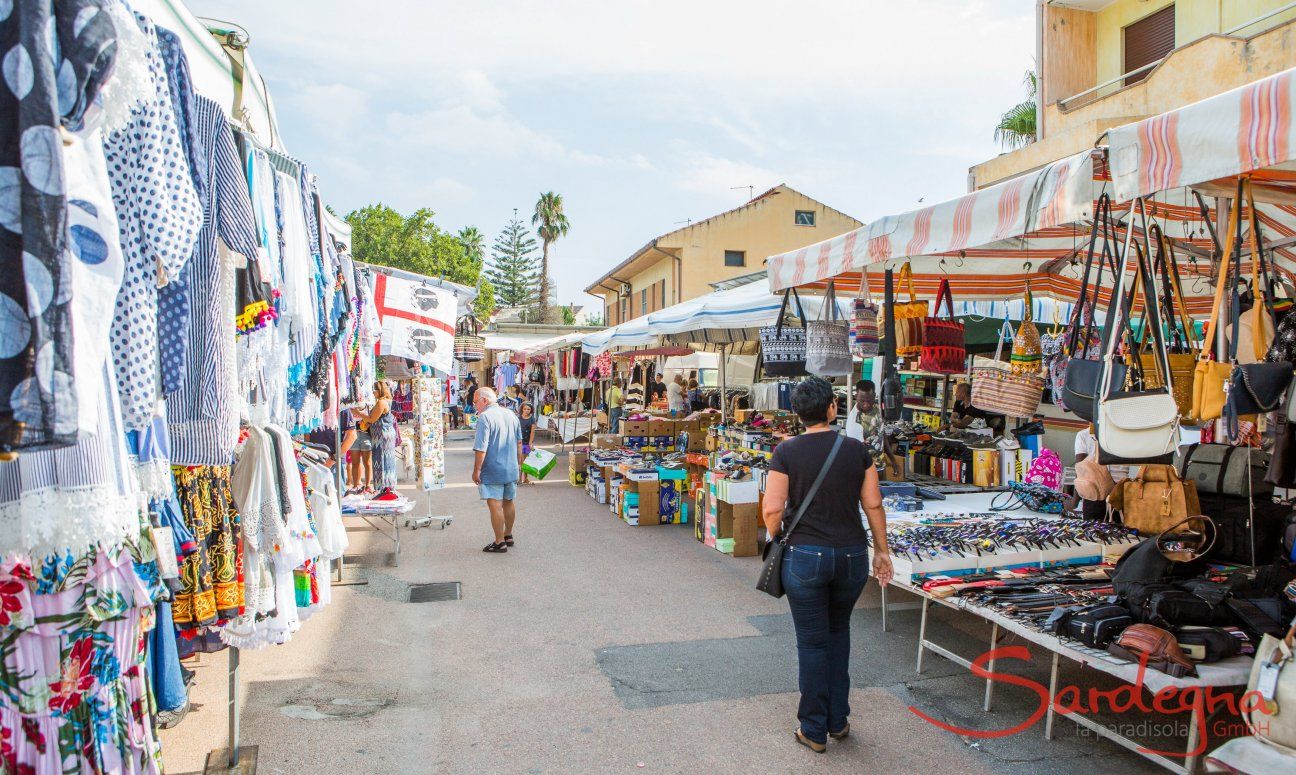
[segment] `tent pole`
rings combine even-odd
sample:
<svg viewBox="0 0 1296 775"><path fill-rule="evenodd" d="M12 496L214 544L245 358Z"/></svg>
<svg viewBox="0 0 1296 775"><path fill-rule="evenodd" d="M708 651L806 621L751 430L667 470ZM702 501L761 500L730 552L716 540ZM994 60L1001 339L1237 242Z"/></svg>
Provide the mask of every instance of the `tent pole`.
<svg viewBox="0 0 1296 775"><path fill-rule="evenodd" d="M719 344L720 357L719 362L719 378L721 393L721 402L722 424L727 424L728 409L727 392L726 344Z"/></svg>

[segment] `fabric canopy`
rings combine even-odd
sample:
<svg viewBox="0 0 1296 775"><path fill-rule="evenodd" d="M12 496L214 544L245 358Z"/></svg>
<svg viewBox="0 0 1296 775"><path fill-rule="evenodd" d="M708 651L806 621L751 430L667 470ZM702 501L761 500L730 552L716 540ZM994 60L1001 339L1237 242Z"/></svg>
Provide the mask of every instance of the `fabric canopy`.
<svg viewBox="0 0 1296 775"><path fill-rule="evenodd" d="M580 346L582 338L586 336L584 332L574 332L563 334L529 345L519 352L529 357L547 354Z"/></svg>
<svg viewBox="0 0 1296 775"><path fill-rule="evenodd" d="M962 275L983 271L986 275L1005 273L1005 259L1034 262L1035 267L1074 250L1078 236L1073 224L1092 218L1096 195L1095 180L1101 185L1101 153L1086 151L1050 164L1035 172L938 204L893 216L887 216L846 234L794 251L768 258L769 286L774 291L817 283L881 262L932 257L930 270L944 257L960 258ZM987 296L1003 296L1000 288L986 288Z"/></svg>
<svg viewBox="0 0 1296 775"><path fill-rule="evenodd" d="M1187 186L1193 186L1252 172L1256 182L1296 196L1296 124L1292 119L1293 104L1296 100L1296 69L1291 69L1178 109L1108 131L1112 187L1117 199L1125 200ZM1287 203L1296 202L1296 197L1289 197Z"/></svg>
<svg viewBox="0 0 1296 775"><path fill-rule="evenodd" d="M583 351L595 355L619 347L725 344L754 341L758 339L759 327L776 323L783 299L771 293L764 282L756 282L701 296L587 336L582 341ZM823 299L812 296L803 296L802 307L808 319L815 319L820 315ZM790 303L789 312L797 314L795 303ZM839 303L839 312L844 315L845 305Z"/></svg>

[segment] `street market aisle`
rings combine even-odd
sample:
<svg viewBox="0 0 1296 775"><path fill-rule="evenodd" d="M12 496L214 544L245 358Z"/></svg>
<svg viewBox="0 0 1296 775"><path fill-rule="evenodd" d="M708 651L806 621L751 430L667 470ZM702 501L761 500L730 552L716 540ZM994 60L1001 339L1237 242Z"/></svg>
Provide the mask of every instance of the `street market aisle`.
<svg viewBox="0 0 1296 775"><path fill-rule="evenodd" d="M881 633L877 587L871 584L855 615L853 647L852 735L820 757L792 742L797 697L795 644L786 605L753 590L758 561L727 557L694 541L691 525L629 528L565 481L566 461L561 458L548 481L519 489L517 547L502 556L479 551L490 539L487 516L470 481L471 455L468 433L454 432L447 446L448 489L435 495L435 512L456 517L450 528L405 532L400 567L383 566L392 543L366 529L353 529L350 556L361 555L372 567L356 569L369 585L334 588L334 604L303 625L311 631L284 647L242 654L243 743L259 747L260 773L593 772L860 772L1043 773L1069 766L1090 774L1154 772L1145 761L1060 721L1057 741L1045 743L1041 724L1006 739L975 741L937 729L908 710L911 704L946 722L984 730L1014 726L1029 715L1037 701L1032 693L1000 685L995 714L980 713L981 684L961 669L933 656L922 677L913 673L918 615L911 604L892 614L892 633ZM177 728L162 733L168 773L201 772L206 752L226 744L226 655L203 655L193 700L201 705ZM934 634L972 654L984 648L985 631L949 612L934 616ZM462 581L461 601L407 603L409 584ZM1043 654L1033 675L1047 679Z"/></svg>

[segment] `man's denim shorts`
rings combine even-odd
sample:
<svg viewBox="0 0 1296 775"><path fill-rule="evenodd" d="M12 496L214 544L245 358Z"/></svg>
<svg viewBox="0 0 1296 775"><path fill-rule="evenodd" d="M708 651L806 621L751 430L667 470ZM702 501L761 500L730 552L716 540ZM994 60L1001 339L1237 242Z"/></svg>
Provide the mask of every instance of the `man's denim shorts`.
<svg viewBox="0 0 1296 775"><path fill-rule="evenodd" d="M479 485L479 493L480 499L487 500L500 500L509 501L514 499L516 492L516 482L511 482L506 484L483 484Z"/></svg>

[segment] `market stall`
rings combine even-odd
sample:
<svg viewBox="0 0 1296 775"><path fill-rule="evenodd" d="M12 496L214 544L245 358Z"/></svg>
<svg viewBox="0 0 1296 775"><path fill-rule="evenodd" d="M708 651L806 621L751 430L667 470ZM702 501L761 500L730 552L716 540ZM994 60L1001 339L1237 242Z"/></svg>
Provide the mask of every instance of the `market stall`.
<svg viewBox="0 0 1296 775"><path fill-rule="evenodd" d="M992 625L992 636L1008 630L1053 653L1053 691L1062 656L1130 682L1136 674L1138 643L1162 643L1157 669L1168 673L1138 686L1202 692L1206 687L1248 687L1270 700L1277 688L1258 686L1256 676L1283 664L1270 656L1253 672L1251 655L1273 653L1296 611L1296 595L1286 588L1296 556L1283 528L1295 515L1272 488L1296 485L1289 462L1292 366L1296 319L1289 317L1296 219L1290 110L1295 72L1285 72L1172 113L1109 131L1110 146L1064 159L1029 175L918 211L885 218L847 235L770 259L770 289L818 288L885 297L876 322L856 316L855 328L871 328L887 361L904 363L912 378L953 374L971 378L971 403L1009 416L1022 430L1042 415L1040 400L1050 392L1078 428L1093 428L1084 463L1074 474L1077 494L1107 511L1141 539L1133 549L1102 553L1111 566L1092 566L1092 576L1061 582L1046 570L1066 541L1026 539L1019 554L1035 556L1029 581L999 563L1010 518L987 515L994 498L1010 497L1031 508L1064 512L1062 467L1021 465L1026 442L997 429L986 445L967 444L974 476L1009 485L1009 493L985 494L976 513L926 517L911 555L899 558L896 586L922 598L918 666L927 650L969 667L971 661L926 638L931 602L974 613ZM1010 356L974 360L951 305L939 308L948 287L964 302L1019 294L1024 318L1015 335L1004 332ZM1078 722L1174 771L1193 772L1202 754L1194 724L1185 759L1149 754L1136 743L1075 714ZM1029 293L1071 304L1065 326L1047 343L1024 312L1039 312ZM888 507L891 548L906 546L906 516ZM990 531L973 552L948 550L980 527ZM893 404L898 419L911 396L893 387ZM925 453L950 441L932 433L927 445L908 444ZM887 463L889 478L914 478L899 465ZM1177 596L1189 607L1170 611L1162 600ZM1213 633L1209 649L1194 640L1203 628ZM904 373L887 364L879 382ZM994 465L1009 449L1015 466ZM1259 723L1252 732L1272 735L1270 724ZM977 393L982 381L1002 394ZM1050 369L1048 343L1059 362ZM1206 717L1193 705L1195 723Z"/></svg>

